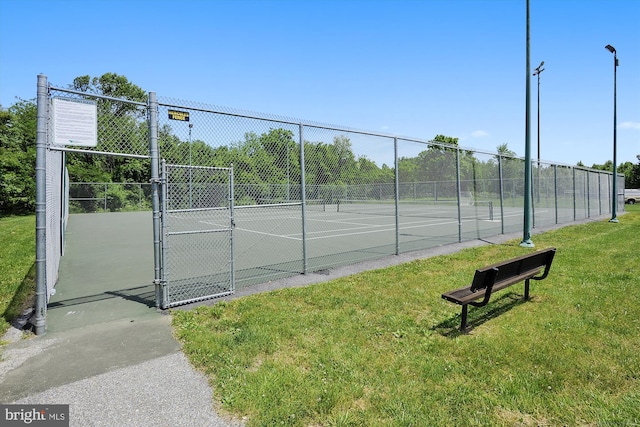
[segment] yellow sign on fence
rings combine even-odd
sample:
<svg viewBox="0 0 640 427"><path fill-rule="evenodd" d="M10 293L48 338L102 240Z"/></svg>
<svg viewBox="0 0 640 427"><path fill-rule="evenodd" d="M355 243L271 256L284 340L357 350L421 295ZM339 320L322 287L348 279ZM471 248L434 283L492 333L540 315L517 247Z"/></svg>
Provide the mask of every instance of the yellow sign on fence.
<svg viewBox="0 0 640 427"><path fill-rule="evenodd" d="M174 110L168 110L168 116L170 120L187 121L188 123L189 119L189 112L180 111Z"/></svg>

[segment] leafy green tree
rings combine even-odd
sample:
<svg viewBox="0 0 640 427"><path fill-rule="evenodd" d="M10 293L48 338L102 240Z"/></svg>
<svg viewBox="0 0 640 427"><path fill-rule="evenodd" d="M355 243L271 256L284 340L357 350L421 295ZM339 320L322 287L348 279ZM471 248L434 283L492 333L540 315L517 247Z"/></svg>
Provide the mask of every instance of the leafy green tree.
<svg viewBox="0 0 640 427"><path fill-rule="evenodd" d="M627 188L640 188L640 155L635 156L637 157L638 163L633 166L629 175L629 180L627 184L626 183Z"/></svg>
<svg viewBox="0 0 640 427"><path fill-rule="evenodd" d="M92 78L87 75L76 77L73 82L71 88L79 91L97 94L114 98L123 99L145 103L147 100L147 93L142 89L136 85L128 81L127 77L112 73L106 73L101 76ZM114 101L102 98L98 98L98 106L100 113L104 114L109 112L116 116L123 116L127 114L132 114L138 117L144 117L144 111L131 104Z"/></svg>
<svg viewBox="0 0 640 427"><path fill-rule="evenodd" d="M496 148L497 150L498 155L504 156L515 157L517 156L516 153L508 148L508 143L505 143L500 145Z"/></svg>
<svg viewBox="0 0 640 427"><path fill-rule="evenodd" d="M439 134L434 137L433 142L443 143L444 144L455 146L457 147L459 144L459 138L455 137L451 137Z"/></svg>
<svg viewBox="0 0 640 427"><path fill-rule="evenodd" d="M613 163L611 160L607 160L604 164L601 165L597 164L593 164L591 168L596 170L611 171L612 173L613 169Z"/></svg>
<svg viewBox="0 0 640 427"><path fill-rule="evenodd" d="M144 154L148 151L148 131L145 119L145 109L134 104L96 97L99 121L98 126L98 142L97 150L111 153ZM98 182L146 182L150 178L150 161L118 156L99 155L88 153L67 153L67 164L71 181ZM113 73L106 73L99 77L81 76L75 78L71 88L82 92L138 102L146 102L147 96L145 91L129 81L126 77Z"/></svg>
<svg viewBox="0 0 640 427"><path fill-rule="evenodd" d="M21 100L5 111L0 111L0 215L29 213L35 211L35 152L37 108L33 101Z"/></svg>
<svg viewBox="0 0 640 427"><path fill-rule="evenodd" d="M419 166L418 163L417 158L402 157L398 159L399 182L404 183L418 182L418 170Z"/></svg>
<svg viewBox="0 0 640 427"><path fill-rule="evenodd" d="M337 158L330 153L328 144L305 142L305 161L306 183L309 185L324 185L335 184L337 180L335 176L335 172L338 168Z"/></svg>
<svg viewBox="0 0 640 427"><path fill-rule="evenodd" d="M628 161L620 164L617 168L617 173L624 174L625 178L625 188L640 188L640 154L637 157L639 161L638 165ZM593 164L592 169L607 171L612 172L613 170L613 163L611 160L607 160L604 164Z"/></svg>

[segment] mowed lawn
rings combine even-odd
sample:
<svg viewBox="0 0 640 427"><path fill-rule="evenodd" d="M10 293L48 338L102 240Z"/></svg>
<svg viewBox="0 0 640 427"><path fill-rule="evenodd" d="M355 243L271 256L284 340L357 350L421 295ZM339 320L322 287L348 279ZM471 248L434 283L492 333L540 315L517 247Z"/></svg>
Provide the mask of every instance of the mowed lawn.
<svg viewBox="0 0 640 427"><path fill-rule="evenodd" d="M0 218L0 315L0 336L6 332L12 320L21 313L24 304L28 302L29 293L35 292L35 271L33 267L35 262L35 215L28 216L15 216Z"/></svg>
<svg viewBox="0 0 640 427"><path fill-rule="evenodd" d="M531 284L532 301L522 303L523 283L495 294L488 307L468 310L472 332L466 335L459 334L460 307L442 300L440 293L469 283L476 268L530 252L516 241L464 250L454 255L434 257L301 288L280 290L190 310L173 310L174 331L192 363L207 375L214 389L214 403L231 416L245 419L247 426L541 426L638 425L640 419L640 208L632 205L616 224L603 221L574 226L532 236L537 249L554 246L558 250L548 279Z"/></svg>

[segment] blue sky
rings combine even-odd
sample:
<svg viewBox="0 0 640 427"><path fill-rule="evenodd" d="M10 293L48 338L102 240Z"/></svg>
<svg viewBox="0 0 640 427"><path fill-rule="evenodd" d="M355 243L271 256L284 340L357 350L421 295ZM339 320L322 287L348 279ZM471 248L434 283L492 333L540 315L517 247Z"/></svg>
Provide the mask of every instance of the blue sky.
<svg viewBox="0 0 640 427"><path fill-rule="evenodd" d="M526 0L326 0L184 1L142 0L0 0L0 103L5 109L19 99L35 98L37 73L46 74L51 85L65 87L80 75L100 76L108 71L123 75L145 90L162 96L427 140L439 134L460 138L460 146L494 152L503 142L520 156L525 156ZM531 0L531 73L542 60L545 64L541 79L541 159L567 164L601 164L613 157L613 55L604 48L609 43L617 49L620 65L617 70L618 162L636 162L640 149L640 0ZM531 127L532 157L537 158L537 78L531 77Z"/></svg>

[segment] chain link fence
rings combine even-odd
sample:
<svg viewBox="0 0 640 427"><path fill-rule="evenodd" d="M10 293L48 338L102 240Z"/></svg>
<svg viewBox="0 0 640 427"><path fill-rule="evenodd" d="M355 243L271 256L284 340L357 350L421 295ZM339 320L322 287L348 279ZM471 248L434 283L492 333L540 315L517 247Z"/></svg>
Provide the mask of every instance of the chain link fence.
<svg viewBox="0 0 640 427"><path fill-rule="evenodd" d="M107 211L116 211L131 209L137 196L136 209L142 208L142 187L134 184L115 184L69 183L69 169L82 176L82 165L88 161L109 172L110 177L127 177L137 166L140 176L149 177L149 143L146 104L123 100L62 88L47 87L46 97L39 101L45 120L38 129L44 136L45 154L45 206L46 226L44 243L46 255L44 259L46 274L41 280L46 284L46 291L43 296L48 300L52 293L57 280L60 259L64 252L64 233L69 213ZM61 142L57 136L60 132L56 125L65 124L71 128L81 125L83 119L74 115L74 111L62 111L55 112L56 101L74 102L79 101L91 103L96 109L96 146L80 146Z"/></svg>
<svg viewBox="0 0 640 427"><path fill-rule="evenodd" d="M163 214L162 227L162 276L166 286L162 287L161 304L162 308L229 294L233 291L233 275L231 189L232 178L231 169L221 168L174 165L163 165L162 172L163 185L162 210Z"/></svg>
<svg viewBox="0 0 640 427"><path fill-rule="evenodd" d="M134 211L152 211L152 186L148 183L81 182L70 182L68 191L69 197L69 213L127 212Z"/></svg>
<svg viewBox="0 0 640 427"><path fill-rule="evenodd" d="M63 145L52 139L50 128L46 143L47 281L53 285L62 248L65 212L120 212L132 210L153 210L156 298L160 307L206 298L294 274L317 272L358 262L446 244L522 231L525 192L523 159L422 140L376 133L269 115L251 113L168 98L157 100L153 92L145 102L130 101L75 90L47 87L47 105L56 97L95 102L97 114L95 147ZM561 224L611 213L612 173L537 161L532 168L532 206L533 228ZM106 173L101 176L88 176L79 169L88 162ZM87 182L65 183L64 166ZM166 162L165 174L161 176L160 158ZM620 175L618 187L622 194L625 180ZM624 210L623 198L618 197L618 210Z"/></svg>
<svg viewBox="0 0 640 427"><path fill-rule="evenodd" d="M236 285L242 287L294 274L319 271L394 254L462 241L521 231L524 203L524 160L504 155L467 150L430 141L414 140L274 116L256 114L165 98L159 101L160 156L174 163L198 166L234 167L234 180ZM610 213L608 187L611 174L542 162L533 166L532 205L534 227L564 223Z"/></svg>
<svg viewBox="0 0 640 427"><path fill-rule="evenodd" d="M63 162L63 153L49 150L46 153L46 203L45 207L46 227L46 292L47 300L51 294L57 281L59 266L61 258L64 253L64 242L65 230L68 218L68 199L66 195L68 177L64 169Z"/></svg>

